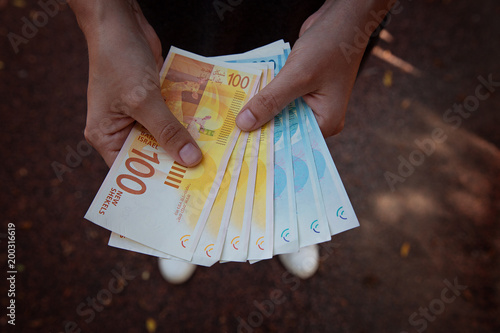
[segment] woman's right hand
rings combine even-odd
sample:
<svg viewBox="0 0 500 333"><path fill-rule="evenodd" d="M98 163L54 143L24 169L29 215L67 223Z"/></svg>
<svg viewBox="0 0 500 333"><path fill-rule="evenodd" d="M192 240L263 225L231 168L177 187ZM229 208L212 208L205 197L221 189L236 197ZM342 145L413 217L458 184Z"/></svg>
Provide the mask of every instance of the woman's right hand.
<svg viewBox="0 0 500 333"><path fill-rule="evenodd" d="M159 73L163 61L161 55L161 44L155 32L146 20L136 0L70 0L69 4L75 13L79 24L86 37L89 51L89 79L87 97L88 107L85 137L94 148L101 154L108 166L112 165L136 120L147 128L166 152L179 163L186 166L198 165L202 158L201 152L195 141L184 127L173 115L167 107L160 92Z"/></svg>

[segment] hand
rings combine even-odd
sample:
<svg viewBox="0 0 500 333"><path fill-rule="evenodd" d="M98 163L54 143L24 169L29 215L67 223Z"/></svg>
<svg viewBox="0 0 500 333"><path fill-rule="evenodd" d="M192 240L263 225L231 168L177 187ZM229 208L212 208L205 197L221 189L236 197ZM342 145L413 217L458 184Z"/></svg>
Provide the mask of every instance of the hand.
<svg viewBox="0 0 500 333"><path fill-rule="evenodd" d="M389 10L388 1L368 1L364 0L348 1L336 0L338 1L328 1L315 13L308 18L302 26L299 37L292 50L286 63L280 72L267 86L248 102L236 119L236 123L242 130L251 131L261 126L270 120L288 104L301 95L313 111L324 136L329 136L339 133L344 125L344 120L349 98L354 84L366 44L361 48L347 57L340 46L344 43L352 45L357 33L356 26L362 31L367 27L373 27L369 34L377 27L379 22L372 22L376 19L371 15L369 11Z"/></svg>
<svg viewBox="0 0 500 333"><path fill-rule="evenodd" d="M153 29L147 22L135 0L130 1L120 0L95 1L85 0L74 0L69 3L72 8L87 39L89 54L88 110L85 137L98 151L109 166L113 163L136 120L148 129L167 153L178 162L186 166L193 166L201 161L202 155L195 141L168 109L160 93L159 72L162 64L161 45L157 36Z"/></svg>

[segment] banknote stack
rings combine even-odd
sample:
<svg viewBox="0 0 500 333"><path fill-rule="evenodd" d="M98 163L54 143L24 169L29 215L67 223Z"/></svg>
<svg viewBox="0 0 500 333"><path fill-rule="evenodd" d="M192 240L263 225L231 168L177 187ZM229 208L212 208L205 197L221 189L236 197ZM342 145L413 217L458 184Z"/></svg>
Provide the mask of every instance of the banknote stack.
<svg viewBox="0 0 500 333"><path fill-rule="evenodd" d="M312 111L303 99L296 99L271 121L258 130L251 132L242 132L235 124L235 118L245 104L276 75L283 66L290 51L289 44L281 40L243 54L207 58L171 47L160 74L161 92L169 109L193 136L203 153L203 161L195 167L187 168L175 162L157 143L154 137L139 123L133 128L84 218L112 231L108 245L167 259L187 261L199 265L210 266L217 262L257 262L280 254L297 252L302 247L328 241L336 234L358 226L358 221L339 175Z"/></svg>

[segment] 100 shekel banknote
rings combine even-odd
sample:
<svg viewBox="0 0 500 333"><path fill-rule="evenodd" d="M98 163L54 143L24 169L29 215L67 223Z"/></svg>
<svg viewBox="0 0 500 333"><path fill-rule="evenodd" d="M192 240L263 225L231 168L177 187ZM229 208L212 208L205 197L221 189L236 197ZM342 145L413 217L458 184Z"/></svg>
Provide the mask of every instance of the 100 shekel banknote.
<svg viewBox="0 0 500 333"><path fill-rule="evenodd" d="M191 259L217 193L229 159L240 132L233 121L241 108L258 90L261 71L236 64L229 64L203 57L172 47L161 71L161 90L169 109L188 130L200 147L204 158L196 167L186 168L176 163L156 142L143 126L138 124L133 128L86 215L88 220L137 242L167 254L186 260Z"/></svg>

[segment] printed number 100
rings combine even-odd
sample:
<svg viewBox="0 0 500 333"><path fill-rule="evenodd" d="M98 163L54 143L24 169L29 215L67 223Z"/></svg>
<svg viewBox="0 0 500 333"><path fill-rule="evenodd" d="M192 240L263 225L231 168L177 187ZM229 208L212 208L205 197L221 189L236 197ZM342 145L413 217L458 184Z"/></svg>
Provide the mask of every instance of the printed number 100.
<svg viewBox="0 0 500 333"><path fill-rule="evenodd" d="M235 75L233 72L232 74L228 75L229 79L228 85L232 85L232 86L236 87L240 86L243 89L247 88L248 84L249 86L250 78L247 76L243 77L243 78L238 74Z"/></svg>
<svg viewBox="0 0 500 333"><path fill-rule="evenodd" d="M146 189L146 184L138 177L145 178L149 178L153 176L155 172L154 167L149 163L147 161L157 164L159 164L158 154L154 152L152 157L145 154L133 148L132 153L133 153L144 159L136 157L129 157L125 162L126 168L134 175L124 174L119 175L116 179L117 185L124 191L131 194L138 195L145 193ZM134 189L129 187L123 183L124 178L138 185L139 189ZM133 163L137 163L143 166L147 169L147 172L140 171L133 167Z"/></svg>

